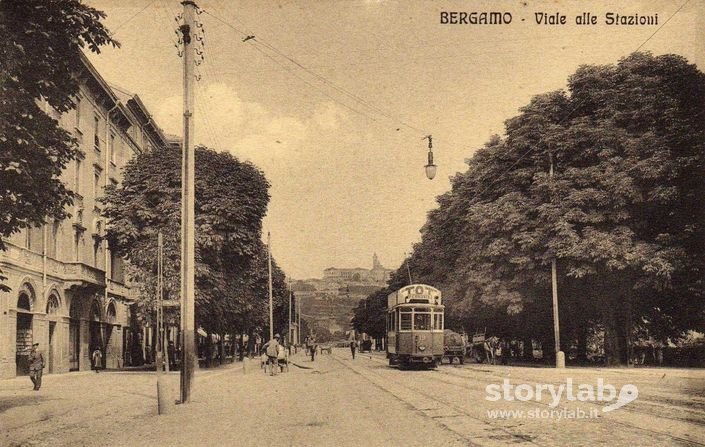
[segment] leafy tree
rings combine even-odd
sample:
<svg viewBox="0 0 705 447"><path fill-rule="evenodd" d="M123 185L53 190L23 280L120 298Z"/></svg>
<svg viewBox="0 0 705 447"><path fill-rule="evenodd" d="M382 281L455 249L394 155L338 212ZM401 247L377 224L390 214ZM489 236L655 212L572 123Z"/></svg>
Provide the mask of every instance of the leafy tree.
<svg viewBox="0 0 705 447"><path fill-rule="evenodd" d="M238 325L262 323L262 307L267 299L267 283L266 250L261 241L261 222L267 208L269 184L260 170L250 163L241 162L228 153L221 153L199 146L196 150L196 298L196 316L198 324L213 333L226 333ZM125 167L123 183L106 188L104 216L108 219L107 234L111 249L128 261L128 274L139 290L141 315L144 320L151 320L156 287L157 234L161 231L164 242L164 290L166 298L178 299L180 291L181 154L179 148L157 148L133 158ZM283 273L278 268L273 268L279 303L285 291Z"/></svg>
<svg viewBox="0 0 705 447"><path fill-rule="evenodd" d="M86 48L98 54L102 45L119 45L100 22L106 15L76 0L3 0L0 5L0 113L0 251L5 249L2 239L24 228L42 225L47 218L62 219L67 217L66 206L72 204L74 193L65 187L59 178L69 161L82 156L76 141L69 132L59 127L58 122L46 113L42 100L59 112L66 112L74 107L73 99L79 88L78 74L83 68L81 49Z"/></svg>
<svg viewBox="0 0 705 447"><path fill-rule="evenodd" d="M705 76L680 56L636 53L613 65L581 67L569 80L568 89L537 96L517 116L506 122L506 136L493 138L471 159L468 171L455 177L450 191L439 198L439 208L431 212L411 261L419 280L436 285L445 291L448 319L475 326L484 319L494 332L528 333L552 347L551 321L537 321L535 310L550 308L550 262L557 258L564 350L574 337L584 346L587 326L602 325L606 331L605 349L611 362L626 362L633 326L643 326L664 338L678 335L703 323L703 277L705 258L700 249L705 241L705 217L701 201L705 188L702 172L705 162L705 123L701 117L705 101ZM503 310L499 318L492 308ZM552 163L555 175L548 175Z"/></svg>
<svg viewBox="0 0 705 447"><path fill-rule="evenodd" d="M366 298L361 300L353 311L354 315L352 321L353 326L357 331L366 333L373 338L380 339L386 337L387 298L390 291L386 288L373 293Z"/></svg>

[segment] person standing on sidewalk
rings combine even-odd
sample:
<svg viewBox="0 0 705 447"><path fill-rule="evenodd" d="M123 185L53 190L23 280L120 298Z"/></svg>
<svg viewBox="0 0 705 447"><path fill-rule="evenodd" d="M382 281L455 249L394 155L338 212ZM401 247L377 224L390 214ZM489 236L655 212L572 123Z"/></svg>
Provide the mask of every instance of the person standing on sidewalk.
<svg viewBox="0 0 705 447"><path fill-rule="evenodd" d="M44 366L44 360L42 355L38 349L39 343L34 343L30 352L29 359L29 372L30 378L34 386L33 390L38 391L41 386L43 370Z"/></svg>
<svg viewBox="0 0 705 447"><path fill-rule="evenodd" d="M98 373L100 368L102 367L102 353L99 347L96 347L92 354L92 357L93 367L96 373Z"/></svg>
<svg viewBox="0 0 705 447"><path fill-rule="evenodd" d="M353 339L350 343L350 347L352 356L352 359L355 359L355 354L357 346L357 341Z"/></svg>

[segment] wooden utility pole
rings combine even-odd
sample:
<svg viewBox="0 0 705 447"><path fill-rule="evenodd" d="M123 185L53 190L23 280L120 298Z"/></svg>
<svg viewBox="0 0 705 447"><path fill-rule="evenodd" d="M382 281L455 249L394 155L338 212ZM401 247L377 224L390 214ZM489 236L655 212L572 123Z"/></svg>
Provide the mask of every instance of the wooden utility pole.
<svg viewBox="0 0 705 447"><path fill-rule="evenodd" d="M300 298L296 298L294 302L295 315L296 327L296 344L299 345L301 344L300 333L301 329L300 322Z"/></svg>
<svg viewBox="0 0 705 447"><path fill-rule="evenodd" d="M163 365L167 365L168 372L168 359L165 348L164 337L163 296L163 243L162 232L158 231L157 254L157 286L156 309L157 338L156 343L157 347L156 358L157 392L158 398L158 414L168 414L173 403L173 398L168 391L168 387L163 374Z"/></svg>
<svg viewBox="0 0 705 447"><path fill-rule="evenodd" d="M289 293L289 305L288 328L288 333L287 340L289 347L293 341L292 332L292 295L291 282L291 278L288 279Z"/></svg>
<svg viewBox="0 0 705 447"><path fill-rule="evenodd" d="M565 368L565 356L560 347L559 313L558 306L557 274L556 259L554 255L551 263L552 283L553 318L554 322L554 336L555 344L556 368ZM549 175L552 179L554 174L553 159L553 154L549 152L550 160L550 168Z"/></svg>
<svg viewBox="0 0 705 447"><path fill-rule="evenodd" d="M182 217L181 240L181 313L182 347L180 385L180 403L190 403L193 379L196 362L195 349L195 194L195 160L193 140L194 123L193 119L194 105L194 91L193 87L195 55L194 47L195 43L195 21L196 3L190 0L182 1L183 8L183 23L180 28L183 44L183 133L182 170Z"/></svg>
<svg viewBox="0 0 705 447"><path fill-rule="evenodd" d="M268 231L268 238L267 242L268 250L268 273L269 295L269 333L270 337L269 340L272 340L274 338L273 313L273 304L272 281L272 275L271 252L271 236Z"/></svg>

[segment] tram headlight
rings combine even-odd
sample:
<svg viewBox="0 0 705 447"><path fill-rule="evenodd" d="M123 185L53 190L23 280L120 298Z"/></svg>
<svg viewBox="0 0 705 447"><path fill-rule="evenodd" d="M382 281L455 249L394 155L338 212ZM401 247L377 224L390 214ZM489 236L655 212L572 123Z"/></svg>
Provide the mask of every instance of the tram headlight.
<svg viewBox="0 0 705 447"><path fill-rule="evenodd" d="M425 351L426 347L424 346L420 346L418 347L419 351Z"/></svg>

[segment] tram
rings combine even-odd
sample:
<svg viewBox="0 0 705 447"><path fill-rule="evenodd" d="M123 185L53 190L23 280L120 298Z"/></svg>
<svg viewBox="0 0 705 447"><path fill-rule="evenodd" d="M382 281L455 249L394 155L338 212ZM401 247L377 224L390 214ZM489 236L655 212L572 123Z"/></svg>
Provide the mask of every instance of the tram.
<svg viewBox="0 0 705 447"><path fill-rule="evenodd" d="M437 289L425 284L413 284L402 288L388 295L387 322L387 356L390 366L397 366L404 368L414 366L435 367L440 365L444 352L444 307L441 300L441 292Z"/></svg>

